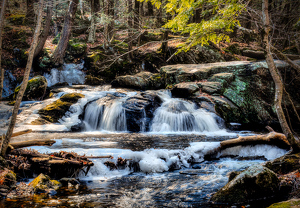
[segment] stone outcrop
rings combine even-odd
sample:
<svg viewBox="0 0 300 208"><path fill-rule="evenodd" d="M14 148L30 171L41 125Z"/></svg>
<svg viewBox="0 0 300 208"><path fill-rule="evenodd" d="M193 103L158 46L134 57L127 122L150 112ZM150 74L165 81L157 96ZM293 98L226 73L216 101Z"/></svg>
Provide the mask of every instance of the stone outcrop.
<svg viewBox="0 0 300 208"><path fill-rule="evenodd" d="M29 80L27 86L22 100L24 101L33 100L42 100L45 95L48 83L47 82L46 78L43 76L36 76ZM15 89L13 97L15 100L20 88L20 86L19 86Z"/></svg>
<svg viewBox="0 0 300 208"><path fill-rule="evenodd" d="M53 194L54 192L54 191L58 190L61 185L61 183L55 180L50 180L52 179L48 176L41 173L41 174L32 181L29 185L34 188L34 193L48 193Z"/></svg>
<svg viewBox="0 0 300 208"><path fill-rule="evenodd" d="M151 91L147 91L145 92L139 93L136 95L127 99L128 100L124 101L122 105L125 110L127 126L127 130L132 132L136 132L145 131L149 129L149 124L150 124L154 114L154 111L160 106L162 102L158 95L155 92Z"/></svg>
<svg viewBox="0 0 300 208"><path fill-rule="evenodd" d="M246 203L250 201L261 200L265 197L274 197L278 193L279 189L279 180L274 172L265 167L261 165L256 165L250 167L244 171L237 175L222 188L216 193L212 196L211 201L215 203L241 204Z"/></svg>

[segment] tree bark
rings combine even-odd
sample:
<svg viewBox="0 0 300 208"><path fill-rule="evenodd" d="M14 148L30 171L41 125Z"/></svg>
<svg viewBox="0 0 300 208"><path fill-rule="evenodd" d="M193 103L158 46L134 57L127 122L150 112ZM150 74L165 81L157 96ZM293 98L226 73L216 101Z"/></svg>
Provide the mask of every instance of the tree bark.
<svg viewBox="0 0 300 208"><path fill-rule="evenodd" d="M114 0L106 0L105 7L105 13L109 20L106 24L104 31L105 36L107 44L108 44L113 40L114 30Z"/></svg>
<svg viewBox="0 0 300 208"><path fill-rule="evenodd" d="M138 0L134 0L134 25L133 25L135 29L139 29L140 27L140 14L139 10L140 6L140 2Z"/></svg>
<svg viewBox="0 0 300 208"><path fill-rule="evenodd" d="M148 17L152 17L154 13L153 9L153 5L152 5L151 1L147 1L147 15Z"/></svg>
<svg viewBox="0 0 300 208"><path fill-rule="evenodd" d="M97 12L99 11L100 7L99 0L91 0L91 24L89 33L88 42L93 43L95 42L96 36L96 22Z"/></svg>
<svg viewBox="0 0 300 208"><path fill-rule="evenodd" d="M0 102L2 99L3 87L4 77L4 73L5 71L3 67L2 69L2 61L1 63L2 57L2 37L4 22L4 16L6 8L7 0L2 0L1 10L0 19L0 77L1 75L0 80Z"/></svg>
<svg viewBox="0 0 300 208"><path fill-rule="evenodd" d="M13 131L16 121L19 108L25 91L28 83L28 80L30 72L32 65L34 53L38 42L38 37L39 37L42 19L43 0L40 0L39 5L39 12L38 16L37 23L34 34L33 41L29 50L27 63L24 75L23 81L20 88L19 92L17 96L13 111L9 125L9 126L4 139L2 142L1 152L1 156L4 157L6 153Z"/></svg>
<svg viewBox="0 0 300 208"><path fill-rule="evenodd" d="M127 7L128 11L128 17L127 21L128 25L128 52L129 50L128 57L129 61L133 62L132 61L133 57L133 52L131 52L132 50L132 43L133 39L129 37L132 37L132 32L133 34L132 27L133 29L133 24L132 15L131 17L133 3L132 0L128 0L127 3L128 3Z"/></svg>
<svg viewBox="0 0 300 208"><path fill-rule="evenodd" d="M45 25L44 29L41 35L40 36L39 41L34 54L34 58L42 51L46 41L49 34L51 21L52 20L53 6L53 0L49 0L48 2L47 9L47 14L46 18Z"/></svg>
<svg viewBox="0 0 300 208"><path fill-rule="evenodd" d="M76 9L77 11L77 6L79 2L79 0L71 0L71 2L70 2L67 14L65 15L64 24L61 34L59 42L54 52L53 57L53 61L59 64L63 64L63 60L68 44L70 36L73 23L75 17Z"/></svg>
<svg viewBox="0 0 300 208"><path fill-rule="evenodd" d="M300 73L300 66L296 64L286 55L281 52L276 48L270 45L271 50L273 50L279 57L281 59L285 60L289 65Z"/></svg>
<svg viewBox="0 0 300 208"><path fill-rule="evenodd" d="M290 129L286 120L282 107L282 102L283 90L284 88L281 76L274 62L271 52L269 40L270 26L269 14L268 9L268 0L263 0L262 4L263 24L264 28L263 41L263 45L266 52L266 60L270 73L275 84L275 95L274 104L275 110L279 120L279 122L283 131L283 132L286 136L292 147L294 152L299 152L300 150L300 145L299 141L295 138Z"/></svg>

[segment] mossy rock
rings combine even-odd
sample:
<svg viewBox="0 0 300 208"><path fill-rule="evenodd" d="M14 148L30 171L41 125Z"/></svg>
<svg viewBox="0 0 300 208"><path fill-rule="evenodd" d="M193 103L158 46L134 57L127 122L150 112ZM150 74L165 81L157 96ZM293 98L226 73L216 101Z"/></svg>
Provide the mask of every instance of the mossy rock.
<svg viewBox="0 0 300 208"><path fill-rule="evenodd" d="M55 180L50 180L52 179L48 176L41 173L41 174L32 181L29 185L33 187L35 193L45 193L49 191L49 189L51 189L58 190L61 185L61 183Z"/></svg>
<svg viewBox="0 0 300 208"><path fill-rule="evenodd" d="M296 154L291 154L285 155L272 161L267 162L265 166L270 169L276 173L280 174L284 174L300 169L300 153Z"/></svg>
<svg viewBox="0 0 300 208"><path fill-rule="evenodd" d="M87 85L100 85L104 84L104 80L100 78L92 76L93 75L88 75L85 77L85 81L84 84Z"/></svg>
<svg viewBox="0 0 300 208"><path fill-rule="evenodd" d="M42 76L36 76L29 80L27 86L22 100L24 101L31 100L39 100L43 98L45 94L47 87L48 84L46 78ZM15 89L14 93L13 98L15 100L19 91L21 86L19 86Z"/></svg>
<svg viewBox="0 0 300 208"><path fill-rule="evenodd" d="M12 171L6 168L2 170L0 170L0 186L4 186L11 187L16 185L16 174Z"/></svg>
<svg viewBox="0 0 300 208"><path fill-rule="evenodd" d="M300 199L290 199L290 200L277 203L273 204L267 208L299 208L300 206Z"/></svg>
<svg viewBox="0 0 300 208"><path fill-rule="evenodd" d="M236 176L222 188L218 192L214 194L210 201L217 203L240 204L244 204L250 201L256 201L261 200L265 197L271 197L278 193L279 189L279 180L275 173L269 169L260 165L256 165L250 167Z"/></svg>
<svg viewBox="0 0 300 208"><path fill-rule="evenodd" d="M75 57L79 57L83 55L86 52L87 46L86 44L81 42L77 42L73 40L70 40L67 48L67 53Z"/></svg>
<svg viewBox="0 0 300 208"><path fill-rule="evenodd" d="M79 99L84 97L84 95L77 93L70 93L62 96L61 98L54 102L48 105L44 108L39 110L39 114L41 117L42 118L52 123L54 123L58 122L58 120L62 118L69 109L71 105L77 102L78 100Z"/></svg>

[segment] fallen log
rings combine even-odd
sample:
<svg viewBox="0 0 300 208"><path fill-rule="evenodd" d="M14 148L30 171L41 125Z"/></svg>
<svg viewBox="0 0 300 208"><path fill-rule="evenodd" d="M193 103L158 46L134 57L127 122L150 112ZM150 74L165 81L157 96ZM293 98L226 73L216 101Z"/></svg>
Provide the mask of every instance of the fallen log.
<svg viewBox="0 0 300 208"><path fill-rule="evenodd" d="M25 130L13 133L11 137L14 137L29 133L33 132L32 131L32 129L28 129L26 130Z"/></svg>
<svg viewBox="0 0 300 208"><path fill-rule="evenodd" d="M220 146L216 149L212 150L205 155L205 159L208 160L216 158L216 155L223 150L233 147L240 146L248 146L262 144L274 145L282 149L290 150L291 146L287 139L285 135L280 133L275 132L272 128L267 126L266 128L270 131L268 134L261 135L245 136L239 136L238 138L227 140L220 142Z"/></svg>
<svg viewBox="0 0 300 208"><path fill-rule="evenodd" d="M31 140L18 142L10 143L11 146L15 149L26 147L33 146L52 146L55 142L54 140L46 139L42 139L38 140Z"/></svg>
<svg viewBox="0 0 300 208"><path fill-rule="evenodd" d="M228 148L238 146L243 146L252 145L263 144L274 145L280 148L288 150L290 149L290 145L284 134L279 133L275 132L271 132L269 133L264 135L244 136L240 136L237 138L224 141L221 142L218 150L221 151Z"/></svg>

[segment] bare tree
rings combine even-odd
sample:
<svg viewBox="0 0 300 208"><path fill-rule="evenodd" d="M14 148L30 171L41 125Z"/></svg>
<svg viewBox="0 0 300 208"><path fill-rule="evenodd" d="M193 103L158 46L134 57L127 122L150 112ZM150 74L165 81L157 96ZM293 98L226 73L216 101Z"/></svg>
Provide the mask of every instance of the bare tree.
<svg viewBox="0 0 300 208"><path fill-rule="evenodd" d="M70 36L73 23L75 17L76 9L77 11L77 6L79 2L79 0L71 0L69 6L67 14L65 16L64 21L64 25L61 34L59 42L54 52L53 57L53 61L59 64L63 64L63 60L68 44Z"/></svg>
<svg viewBox="0 0 300 208"><path fill-rule="evenodd" d="M5 72L3 68L2 67L1 63L2 47L2 37L4 22L4 17L7 1L8 0L3 0L2 2L0 18L0 76L1 74L0 83L0 100L2 100L3 85L4 79L4 72Z"/></svg>
<svg viewBox="0 0 300 208"><path fill-rule="evenodd" d="M30 72L32 65L34 53L36 49L36 47L38 43L38 39L40 32L42 19L43 1L44 0L40 0L39 3L39 10L37 22L33 38L33 41L29 50L27 63L24 75L22 84L17 96L13 111L9 125L9 126L4 139L2 142L1 152L1 156L4 157L6 153L13 131L16 121L19 108L25 91L28 83L28 80Z"/></svg>
<svg viewBox="0 0 300 208"><path fill-rule="evenodd" d="M52 20L53 6L53 0L49 0L47 3L47 15L46 17L44 29L42 33L39 38L39 41L34 54L34 58L42 51L46 41L49 34L51 21Z"/></svg>
<svg viewBox="0 0 300 208"><path fill-rule="evenodd" d="M99 0L91 0L91 24L89 33L88 42L94 43L95 42L96 32L96 22L97 12L99 12L100 7Z"/></svg>
<svg viewBox="0 0 300 208"><path fill-rule="evenodd" d="M270 73L275 84L275 101L274 99L275 110L279 120L282 129L284 134L285 134L292 147L294 152L299 152L300 150L300 144L294 136L290 129L285 117L282 107L282 99L284 87L281 75L274 62L271 51L271 47L269 38L270 32L270 21L268 7L269 9L268 0L263 0L262 5L263 27L264 31L263 32L263 44L266 54L266 59Z"/></svg>

